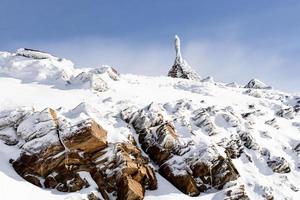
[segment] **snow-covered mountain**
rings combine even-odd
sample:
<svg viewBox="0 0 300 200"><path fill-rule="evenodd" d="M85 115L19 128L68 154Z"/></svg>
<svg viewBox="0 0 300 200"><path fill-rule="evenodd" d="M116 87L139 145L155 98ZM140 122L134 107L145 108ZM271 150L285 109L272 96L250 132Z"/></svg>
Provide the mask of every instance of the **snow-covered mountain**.
<svg viewBox="0 0 300 200"><path fill-rule="evenodd" d="M108 66L88 69L76 68L71 61L42 52L29 49L19 49L16 53L0 52L0 151L1 155L0 168L0 200L21 199L149 199L225 199L229 200L246 199L299 199L300 169L300 95L286 93L275 90L258 80L254 79L242 86L235 83L226 83L216 82L210 77L203 79L181 58L179 38L176 38L176 60L169 76L151 77L127 74L119 74L116 69Z"/></svg>

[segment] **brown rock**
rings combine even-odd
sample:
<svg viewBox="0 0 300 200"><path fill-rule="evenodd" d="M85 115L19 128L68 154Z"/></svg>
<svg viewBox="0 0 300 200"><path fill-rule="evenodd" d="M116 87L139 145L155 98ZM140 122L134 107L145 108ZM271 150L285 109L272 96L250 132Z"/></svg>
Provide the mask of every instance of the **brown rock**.
<svg viewBox="0 0 300 200"><path fill-rule="evenodd" d="M199 177L202 181L203 183L208 184L217 189L222 189L225 184L230 181L236 180L239 176L239 174L235 167L233 165L230 159L226 159L222 156L218 156L215 160L212 161L212 164L203 163L200 161L198 162L193 166L191 168L193 172L194 177Z"/></svg>
<svg viewBox="0 0 300 200"><path fill-rule="evenodd" d="M63 142L66 146L68 148L71 150L78 150L83 151L87 153L92 153L102 149L106 147L107 145L107 132L98 124L93 120L87 120L82 122L81 122L72 127L69 133L64 133L62 137L63 137Z"/></svg>
<svg viewBox="0 0 300 200"><path fill-rule="evenodd" d="M191 196L198 196L200 193L198 189L195 181L193 178L187 171L183 170L180 173L176 174L174 172L171 166L167 164L163 164L159 169L159 173L175 186L177 188L182 192Z"/></svg>
<svg viewBox="0 0 300 200"><path fill-rule="evenodd" d="M173 149L177 143L178 142L178 138L173 125L171 123L167 122L167 123L162 125L158 128L156 132L158 137L157 142L164 148L169 149Z"/></svg>
<svg viewBox="0 0 300 200"><path fill-rule="evenodd" d="M56 187L58 184L58 183L54 177L50 175L46 177L45 180L44 184L45 188L52 188L52 189Z"/></svg>
<svg viewBox="0 0 300 200"><path fill-rule="evenodd" d="M83 180L78 174L71 171L65 170L61 171L53 178L59 183L56 188L58 191L65 192L74 192L80 190L85 187L88 187L89 185L86 180Z"/></svg>
<svg viewBox="0 0 300 200"><path fill-rule="evenodd" d="M89 194L88 194L87 198L88 196L88 200L100 200L100 198L98 198L93 192Z"/></svg>
<svg viewBox="0 0 300 200"><path fill-rule="evenodd" d="M108 192L106 191L107 183L104 178L104 177L101 172L94 168L95 169L91 170L91 176L97 185L100 192L102 196L105 200L109 200Z"/></svg>
<svg viewBox="0 0 300 200"><path fill-rule="evenodd" d="M163 148L158 144L153 143L155 144L149 146L145 145L147 143L143 143L145 144L142 144L142 147L152 160L159 165L163 163L171 157L171 152L168 150Z"/></svg>
<svg viewBox="0 0 300 200"><path fill-rule="evenodd" d="M117 199L120 200L142 200L144 197L144 189L141 184L130 177L124 177L123 179L119 181L118 185L118 189L117 193L118 193Z"/></svg>
<svg viewBox="0 0 300 200"><path fill-rule="evenodd" d="M24 179L29 182L39 187L43 187L42 186L38 177L35 176L30 174L28 174L24 176Z"/></svg>

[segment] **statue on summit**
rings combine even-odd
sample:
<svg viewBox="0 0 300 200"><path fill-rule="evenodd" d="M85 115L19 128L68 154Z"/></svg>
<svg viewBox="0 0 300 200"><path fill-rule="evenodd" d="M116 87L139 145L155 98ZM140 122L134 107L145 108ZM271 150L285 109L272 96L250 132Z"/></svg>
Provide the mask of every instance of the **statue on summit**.
<svg viewBox="0 0 300 200"><path fill-rule="evenodd" d="M194 71L182 57L181 53L180 44L180 39L176 34L175 37L175 47L176 55L174 64L168 73L168 76L175 78L181 78L195 80L200 80L200 76Z"/></svg>

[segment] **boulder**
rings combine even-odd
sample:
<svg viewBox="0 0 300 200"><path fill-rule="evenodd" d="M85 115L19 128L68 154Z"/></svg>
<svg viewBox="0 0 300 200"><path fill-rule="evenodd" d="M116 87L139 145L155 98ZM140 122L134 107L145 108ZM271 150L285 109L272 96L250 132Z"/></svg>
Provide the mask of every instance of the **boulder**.
<svg viewBox="0 0 300 200"><path fill-rule="evenodd" d="M118 189L117 194L118 192L117 200L142 200L144 197L144 189L141 184L130 177L125 177L121 179L118 184Z"/></svg>
<svg viewBox="0 0 300 200"><path fill-rule="evenodd" d="M243 185L238 186L240 187L235 187L226 191L225 194L224 200L250 200L250 199L246 193L245 188L245 186Z"/></svg>
<svg viewBox="0 0 300 200"><path fill-rule="evenodd" d="M289 173L291 170L287 161L282 157L276 157L272 159L271 159L268 161L267 162L268 165L274 172L279 173Z"/></svg>
<svg viewBox="0 0 300 200"><path fill-rule="evenodd" d="M74 150L83 151L87 153L92 153L100 150L105 148L107 145L107 132L98 124L94 121L94 120L90 119L89 120L85 120L68 128L67 128L60 134L63 142L66 147L70 150Z"/></svg>
<svg viewBox="0 0 300 200"><path fill-rule="evenodd" d="M172 165L167 164L163 164L159 169L159 173L170 182L177 188L182 192L190 196L197 196L201 193L200 192L197 187L197 185L194 179L187 171L183 169L179 170L177 169L176 171L172 166Z"/></svg>

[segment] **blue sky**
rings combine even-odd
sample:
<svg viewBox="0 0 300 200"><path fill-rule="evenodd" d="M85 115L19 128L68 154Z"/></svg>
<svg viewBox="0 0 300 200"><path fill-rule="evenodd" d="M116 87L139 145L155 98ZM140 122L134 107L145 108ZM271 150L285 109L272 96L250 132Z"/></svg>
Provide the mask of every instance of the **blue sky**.
<svg viewBox="0 0 300 200"><path fill-rule="evenodd" d="M203 77L212 76L218 81L229 82L235 81L243 85L253 77L258 78L278 89L299 92L300 54L300 1L255 0L251 1L241 0L217 0L203 1L189 0L185 1L167 0L162 1L154 0L105 1L55 0L48 1L34 0L0 0L0 50L13 51L17 48L24 47L37 48L73 60L78 67L94 67L104 64L113 65L123 73L135 73L149 75L165 75L172 64L174 57L173 38L175 33L181 37L183 56Z"/></svg>

